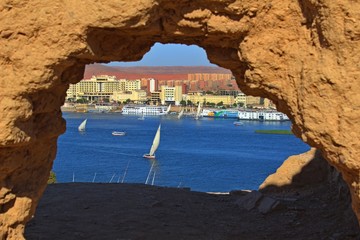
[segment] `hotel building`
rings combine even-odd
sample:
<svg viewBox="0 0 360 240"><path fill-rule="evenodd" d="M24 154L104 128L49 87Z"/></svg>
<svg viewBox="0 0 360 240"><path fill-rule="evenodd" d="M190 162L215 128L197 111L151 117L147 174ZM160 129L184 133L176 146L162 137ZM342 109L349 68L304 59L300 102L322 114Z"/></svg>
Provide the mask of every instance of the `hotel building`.
<svg viewBox="0 0 360 240"><path fill-rule="evenodd" d="M202 103L201 104L205 102L208 103L214 103L216 104L220 102L223 102L224 105L232 105L235 103L235 99L234 96L228 95L211 95L209 94L203 95L199 93L194 93L196 94L190 94L186 96L186 101L190 100L191 102L195 104L198 102Z"/></svg>
<svg viewBox="0 0 360 240"><path fill-rule="evenodd" d="M161 86L161 91L160 96L161 104L164 105L169 103L177 105L180 105L180 101L182 100L182 86L177 86L171 87L165 86Z"/></svg>
<svg viewBox="0 0 360 240"><path fill-rule="evenodd" d="M115 76L102 75L100 76L94 76L90 79L86 80L83 80L76 84L70 84L69 88L67 91L67 99L72 99L74 100L83 98L91 101L106 100L104 99L110 100L110 98L114 92L125 91L131 91L140 90L141 84L141 80L129 80L123 79L117 80Z"/></svg>
<svg viewBox="0 0 360 240"><path fill-rule="evenodd" d="M135 90L133 91L125 91L113 92L113 94L110 98L110 100L118 102L124 102L129 99L135 103L145 103L147 100L147 96L146 91L142 90Z"/></svg>

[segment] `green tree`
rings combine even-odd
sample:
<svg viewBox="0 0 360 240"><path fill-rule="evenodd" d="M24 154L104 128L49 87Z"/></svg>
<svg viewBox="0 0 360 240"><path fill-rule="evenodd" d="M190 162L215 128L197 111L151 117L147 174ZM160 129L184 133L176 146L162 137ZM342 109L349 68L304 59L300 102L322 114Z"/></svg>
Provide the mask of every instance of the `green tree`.
<svg viewBox="0 0 360 240"><path fill-rule="evenodd" d="M221 102L217 103L217 106L220 106L218 107L223 106L223 101L219 101Z"/></svg>
<svg viewBox="0 0 360 240"><path fill-rule="evenodd" d="M180 105L184 107L185 105L186 107L186 101L185 100L181 100L180 103Z"/></svg>
<svg viewBox="0 0 360 240"><path fill-rule="evenodd" d="M56 183L56 174L52 171L50 171L50 175L48 180L47 183L50 184Z"/></svg>
<svg viewBox="0 0 360 240"><path fill-rule="evenodd" d="M87 103L88 101L86 99L82 98L81 99L77 99L76 102L77 103Z"/></svg>
<svg viewBox="0 0 360 240"><path fill-rule="evenodd" d="M187 99L187 104L188 106L192 106L193 105L192 101L188 100Z"/></svg>

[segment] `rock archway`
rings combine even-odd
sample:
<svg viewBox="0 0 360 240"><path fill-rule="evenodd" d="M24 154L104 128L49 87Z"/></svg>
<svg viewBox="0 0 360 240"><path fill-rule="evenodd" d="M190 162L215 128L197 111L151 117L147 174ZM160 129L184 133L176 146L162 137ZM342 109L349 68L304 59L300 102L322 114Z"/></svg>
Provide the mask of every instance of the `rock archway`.
<svg viewBox="0 0 360 240"><path fill-rule="evenodd" d="M353 208L360 220L360 163L358 159L360 146L360 93L360 73L358 48L360 50L360 4L352 1L308 0L269 0L265 1L245 0L185 0L173 1L167 0L49 1L34 0L30 1L5 0L0 3L0 66L1 91L0 100L1 125L0 140L0 235L2 239L21 239L25 224L31 217L45 186L56 152L57 137L65 131L65 122L62 118L60 108L64 101L68 84L80 81L86 64L98 62L139 60L155 42L195 44L205 49L211 62L231 70L244 93L267 97L275 102L279 110L288 114L294 125L293 130L296 135L312 146L321 149L328 162L341 172L350 189Z"/></svg>

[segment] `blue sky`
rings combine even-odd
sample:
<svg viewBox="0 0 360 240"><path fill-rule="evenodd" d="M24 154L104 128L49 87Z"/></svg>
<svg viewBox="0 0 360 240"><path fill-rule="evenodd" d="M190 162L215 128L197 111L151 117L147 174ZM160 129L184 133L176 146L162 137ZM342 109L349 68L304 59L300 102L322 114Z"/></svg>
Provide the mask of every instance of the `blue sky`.
<svg viewBox="0 0 360 240"><path fill-rule="evenodd" d="M188 46L183 44L164 44L156 43L149 52L145 54L142 60L135 62L112 62L107 65L114 66L127 66L125 67L134 66L217 66L210 63L205 52L205 50L197 46L193 45Z"/></svg>

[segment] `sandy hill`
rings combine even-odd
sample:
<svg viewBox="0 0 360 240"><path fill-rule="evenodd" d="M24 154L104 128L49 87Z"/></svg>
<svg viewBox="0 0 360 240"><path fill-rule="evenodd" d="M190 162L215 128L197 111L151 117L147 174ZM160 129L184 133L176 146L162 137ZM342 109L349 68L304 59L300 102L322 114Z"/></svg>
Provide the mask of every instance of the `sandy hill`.
<svg viewBox="0 0 360 240"><path fill-rule="evenodd" d="M153 67L149 66L129 67L112 66L101 64L91 64L86 67L84 75L84 79L88 79L95 75L113 75L119 78L133 79L144 78L155 78L159 80L180 80L187 79L187 73L223 73L227 74L232 73L228 70L223 68L218 67L200 66L157 66Z"/></svg>

